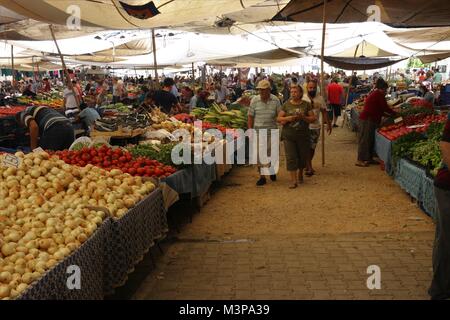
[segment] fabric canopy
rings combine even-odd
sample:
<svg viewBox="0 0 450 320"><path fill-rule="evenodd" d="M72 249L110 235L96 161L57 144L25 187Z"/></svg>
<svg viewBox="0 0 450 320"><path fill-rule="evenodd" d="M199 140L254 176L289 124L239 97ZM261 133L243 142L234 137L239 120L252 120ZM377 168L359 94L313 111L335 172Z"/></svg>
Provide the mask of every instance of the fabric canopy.
<svg viewBox="0 0 450 320"><path fill-rule="evenodd" d="M208 61L207 60L207 64L212 65L230 66L237 67L242 67L265 66L269 66L275 63L279 63L293 59L297 59L302 57L306 54L299 52L305 48L299 48L283 49L278 49L252 54L221 59Z"/></svg>
<svg viewBox="0 0 450 320"><path fill-rule="evenodd" d="M449 58L450 56L450 52L446 52L444 53L426 54L427 55L415 56L421 60L421 62L425 64L443 60Z"/></svg>
<svg viewBox="0 0 450 320"><path fill-rule="evenodd" d="M392 60L385 58L353 58L337 57L333 57L325 56L323 61L334 67L346 70L367 70L378 69L386 67L397 63L406 59Z"/></svg>
<svg viewBox="0 0 450 320"><path fill-rule="evenodd" d="M435 28L405 29L401 29L390 31L386 31L386 34L392 39L397 42L402 43L432 42L434 42L450 40L450 27L433 27Z"/></svg>
<svg viewBox="0 0 450 320"><path fill-rule="evenodd" d="M216 0L212 1L198 0L156 0L152 1L144 0L99 0L93 1L71 0L0 0L0 4L16 13L38 21L61 25L66 25L67 21L70 21L71 15L67 12L74 8L79 8L81 27L98 27L113 30L138 29L166 27L190 23L194 21L200 21L211 16L215 17L238 11L263 2L262 0ZM144 5L148 4L150 9L145 11L127 9L122 3L133 6ZM154 17L141 18L150 10ZM129 14L133 10L138 14ZM152 2L156 11L151 8Z"/></svg>
<svg viewBox="0 0 450 320"><path fill-rule="evenodd" d="M327 0L326 11L327 23L338 23L361 22L368 21L368 17L373 17L373 11L369 10L369 6L377 5L380 9L380 18L382 22L391 26L400 27L421 27L444 26L450 26L450 1L434 0L360 0L356 1L348 0ZM291 2L273 18L273 20L284 21L313 22L319 23L323 21L323 0L291 0Z"/></svg>
<svg viewBox="0 0 450 320"><path fill-rule="evenodd" d="M371 57L384 57L395 56L396 54L389 52L378 47L372 44L365 41L364 41L354 46L353 46L333 56L338 57L358 57L362 56Z"/></svg>

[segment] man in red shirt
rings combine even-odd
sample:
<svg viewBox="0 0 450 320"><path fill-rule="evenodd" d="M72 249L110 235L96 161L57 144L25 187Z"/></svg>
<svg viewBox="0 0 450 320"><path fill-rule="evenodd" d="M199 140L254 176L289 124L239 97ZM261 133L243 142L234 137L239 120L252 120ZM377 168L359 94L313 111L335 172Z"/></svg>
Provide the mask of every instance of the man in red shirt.
<svg viewBox="0 0 450 320"><path fill-rule="evenodd" d="M330 106L331 110L330 111L329 118L333 118L333 127L338 127L337 124L337 120L340 115L341 117L341 103L344 93L343 88L342 86L338 84L338 82L336 78L335 77L330 85L329 84L327 89L328 97L328 102Z"/></svg>
<svg viewBox="0 0 450 320"><path fill-rule="evenodd" d="M436 229L434 246L433 251L433 277L429 293L432 299L450 299L450 173L449 169L450 163L450 112L444 131L443 138L441 142L441 149L443 160L443 167L439 172L435 180L435 194L439 210L436 220Z"/></svg>
<svg viewBox="0 0 450 320"><path fill-rule="evenodd" d="M397 113L388 106L385 98L388 85L384 80L380 78L377 81L375 90L366 98L365 102L364 109L360 115L358 158L356 165L362 167L366 167L372 164L379 164L373 160L374 153L375 135L377 129L380 125L382 117L386 114L394 115Z"/></svg>

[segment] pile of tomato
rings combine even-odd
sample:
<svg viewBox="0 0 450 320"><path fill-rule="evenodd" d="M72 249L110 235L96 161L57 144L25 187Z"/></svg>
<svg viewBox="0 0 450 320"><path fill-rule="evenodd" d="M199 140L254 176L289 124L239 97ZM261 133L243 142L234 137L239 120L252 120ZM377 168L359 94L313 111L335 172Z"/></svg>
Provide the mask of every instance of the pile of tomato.
<svg viewBox="0 0 450 320"><path fill-rule="evenodd" d="M430 125L431 124L437 122L445 122L448 116L440 114L442 115L431 115L421 116L419 115L408 119L407 123L403 122L395 125L384 127L379 130L379 133L385 137L390 140L395 140L405 135L414 131L421 133L425 133ZM415 125L423 125L416 128L408 128L408 126L412 126Z"/></svg>
<svg viewBox="0 0 450 320"><path fill-rule="evenodd" d="M67 151L69 150L55 152L54 155L55 155L68 164L83 167L90 164L100 167L107 170L118 169L133 176L164 178L169 176L176 172L176 169L171 166L165 165L155 160L142 157L135 158L134 159L130 152L118 148L114 149L105 146L98 148L83 148L82 150L74 151Z"/></svg>
<svg viewBox="0 0 450 320"><path fill-rule="evenodd" d="M26 108L22 106L13 106L11 107L0 107L0 118L9 116L13 116L22 111Z"/></svg>

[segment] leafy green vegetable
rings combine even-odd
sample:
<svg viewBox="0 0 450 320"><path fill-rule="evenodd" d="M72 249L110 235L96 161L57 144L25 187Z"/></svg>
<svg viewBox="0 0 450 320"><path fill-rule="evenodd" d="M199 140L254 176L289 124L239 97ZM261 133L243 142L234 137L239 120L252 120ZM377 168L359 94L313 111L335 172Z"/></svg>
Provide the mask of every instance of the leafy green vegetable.
<svg viewBox="0 0 450 320"><path fill-rule="evenodd" d="M445 122L439 123L440 122L436 122L432 124L431 123L426 132L426 137L427 135L428 139L439 141L442 139L443 131L444 133Z"/></svg>
<svg viewBox="0 0 450 320"><path fill-rule="evenodd" d="M419 133L414 131L399 138L394 142L392 148L392 152L394 159L403 158L412 158L413 149L418 142L425 140L425 137Z"/></svg>
<svg viewBox="0 0 450 320"><path fill-rule="evenodd" d="M156 160L163 164L168 165L174 166L172 159L172 150L178 143L168 143L170 144L154 145L150 144L134 146L128 149L132 154L133 156L138 157L145 157L154 160Z"/></svg>
<svg viewBox="0 0 450 320"><path fill-rule="evenodd" d="M437 169L441 167L442 163L442 159L440 147L438 140L427 140L417 143L412 149L412 159L428 169L429 169L432 174L437 172Z"/></svg>

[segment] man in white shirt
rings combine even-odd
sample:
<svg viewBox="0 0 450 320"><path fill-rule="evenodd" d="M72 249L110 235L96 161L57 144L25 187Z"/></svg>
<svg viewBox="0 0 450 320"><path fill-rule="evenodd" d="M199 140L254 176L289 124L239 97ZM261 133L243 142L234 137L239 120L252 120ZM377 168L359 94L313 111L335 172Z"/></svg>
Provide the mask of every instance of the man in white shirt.
<svg viewBox="0 0 450 320"><path fill-rule="evenodd" d="M63 92L64 102L65 115L69 118L71 117L75 117L79 112L79 105L73 89L70 89L66 87Z"/></svg>
<svg viewBox="0 0 450 320"><path fill-rule="evenodd" d="M306 86L307 90L304 95L303 100L311 103L313 107L313 111L316 119L316 121L310 124L311 148L310 154L310 158L307 162L307 166L306 175L311 177L315 172L312 166L312 162L315 152L321 133L321 119L323 119L323 123L327 123L327 131L330 136L332 131L332 127L331 122L328 117L327 107L325 101L322 96L318 95L318 88L316 80L309 80Z"/></svg>

